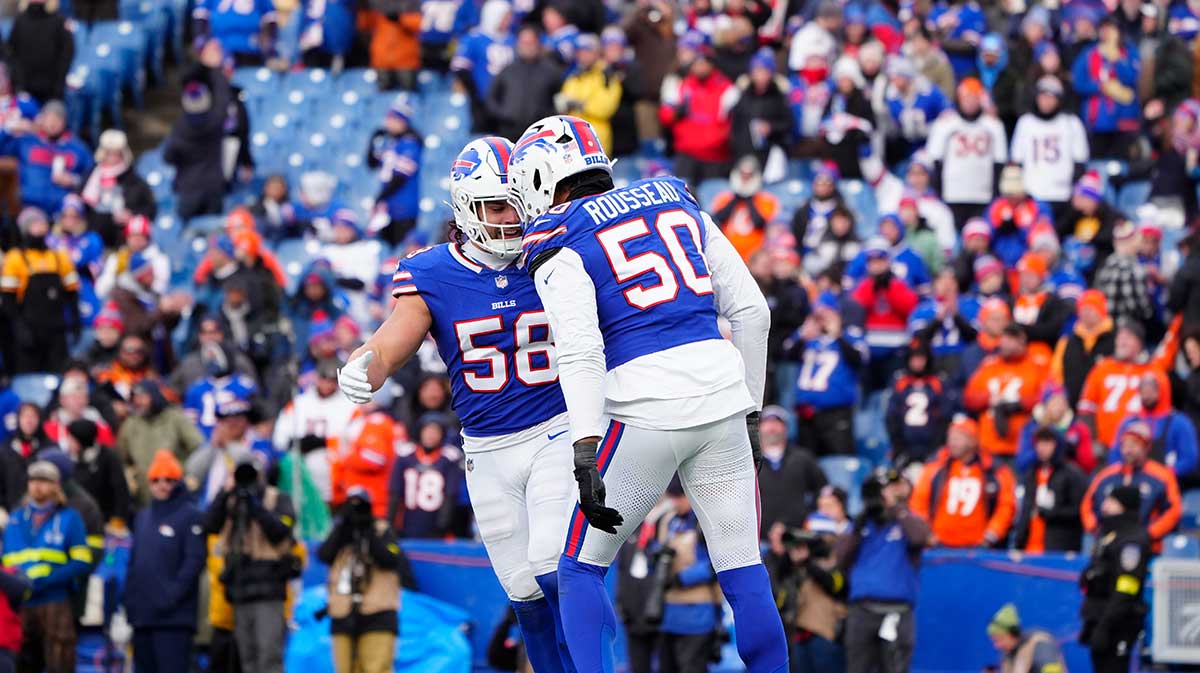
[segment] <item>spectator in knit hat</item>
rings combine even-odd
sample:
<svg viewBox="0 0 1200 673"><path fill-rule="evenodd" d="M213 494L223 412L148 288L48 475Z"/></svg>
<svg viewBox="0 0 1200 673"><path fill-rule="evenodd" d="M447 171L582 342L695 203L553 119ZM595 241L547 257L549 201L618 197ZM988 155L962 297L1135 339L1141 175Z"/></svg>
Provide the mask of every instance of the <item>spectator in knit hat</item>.
<svg viewBox="0 0 1200 673"><path fill-rule="evenodd" d="M1056 441L1062 445L1062 459L1072 462L1085 474L1091 474L1098 463L1091 429L1075 415L1064 387L1051 379L1043 387L1038 404L1033 408L1030 419L1021 430L1015 467L1018 472L1023 472L1044 459L1036 453L1036 432L1047 429L1053 431Z"/></svg>
<svg viewBox="0 0 1200 673"><path fill-rule="evenodd" d="M198 66L183 76L182 107L183 113L175 123L165 141L163 152L164 160L175 167L174 189L177 199L176 213L185 222L194 216L222 213L226 182L222 164L222 145L228 105L231 98L229 83L221 72Z"/></svg>
<svg viewBox="0 0 1200 673"><path fill-rule="evenodd" d="M747 155L738 161L730 177L730 190L718 193L709 209L715 222L745 261L763 246L765 239L765 229L778 213L780 206L777 197L763 189L763 179L760 165L754 155Z"/></svg>
<svg viewBox="0 0 1200 673"><path fill-rule="evenodd" d="M158 449L167 448L178 458L185 459L203 443L203 437L196 427L177 405L168 403L157 383L150 381L144 381L135 386L131 401L132 412L122 425L117 438L117 449L126 464L134 467L137 474L144 475ZM144 504L150 500L145 480L139 479L137 495L140 503Z"/></svg>
<svg viewBox="0 0 1200 673"><path fill-rule="evenodd" d="M1070 333L1060 337L1055 348L1051 366L1051 378L1064 384L1071 406L1078 404L1086 379L1092 368L1099 359L1113 354L1116 334L1113 321L1108 313L1106 296L1097 289L1088 289L1081 294L1076 302L1076 320Z"/></svg>
<svg viewBox="0 0 1200 673"><path fill-rule="evenodd" d="M169 378L169 385L181 398L192 384L208 375L208 363L204 353L209 346L219 344L229 345L227 327L219 316L207 315L198 321L195 346L188 351L178 363ZM236 375L248 377L253 381L258 377L253 363L246 354L235 348L229 347L233 359L232 366Z"/></svg>
<svg viewBox="0 0 1200 673"><path fill-rule="evenodd" d="M1073 85L1069 62L1064 64L1064 58L1057 44L1049 39L1045 39L1034 45L1033 53L1033 62L1023 71L1024 79L1022 85L1018 90L1018 113L1023 114L1036 110L1037 88L1043 77L1050 76L1058 80L1062 85L1063 91L1060 97L1060 108L1072 114L1078 114L1078 97Z"/></svg>
<svg viewBox="0 0 1200 673"><path fill-rule="evenodd" d="M989 98L997 116L1004 125L1006 134L1011 137L1017 118L1017 106L1020 73L1008 63L1008 52L1004 37L993 32L982 37L975 65L975 74L980 80L989 94Z"/></svg>
<svg viewBox="0 0 1200 673"><path fill-rule="evenodd" d="M92 553L91 569L98 567L105 554L105 544L106 524L105 519L95 498L75 479L76 464L70 455L58 447L53 447L37 453L35 460L52 463L59 472L61 489L66 499L66 504L80 514L86 533L86 542ZM79 613L86 602L90 589L81 583L73 593L73 600Z"/></svg>
<svg viewBox="0 0 1200 673"><path fill-rule="evenodd" d="M18 661L18 670L52 673L75 673L77 634L71 599L78 582L89 573L93 559L92 551L87 544L85 528L79 514L67 505L61 486L59 469L48 461L36 461L28 467L28 497L25 505L12 513L3 537L4 565L17 569L31 580L32 588L22 609L23 644Z"/></svg>
<svg viewBox="0 0 1200 673"><path fill-rule="evenodd" d="M92 496L99 508L104 521L108 522L117 519L128 523L130 514L130 495L121 460L112 449L98 443L96 437L96 424L85 418L73 422L68 426L63 447L75 464L74 477L78 484Z"/></svg>
<svg viewBox="0 0 1200 673"><path fill-rule="evenodd" d="M823 156L829 156L836 164L843 178L858 179L862 178L860 158L875 131L876 123L874 110L864 91L866 83L858 64L854 59L844 56L834 63L832 78L834 88L823 112L820 128Z"/></svg>
<svg viewBox="0 0 1200 673"><path fill-rule="evenodd" d="M932 8L925 23L934 34L949 57L956 78L961 79L969 75L975 67L980 42L986 30L986 19L979 5L972 0L962 3L937 2Z"/></svg>
<svg viewBox="0 0 1200 673"><path fill-rule="evenodd" d="M369 226L370 232L392 246L398 245L415 225L419 209L421 159L424 141L413 123L414 112L406 95L400 94L392 102L385 115L382 127L373 132L368 145L366 163L368 167L378 171L379 179L379 190L376 194L372 220ZM318 234L324 241L329 239L328 234L318 229ZM342 209L335 209L335 218Z"/></svg>
<svg viewBox="0 0 1200 673"><path fill-rule="evenodd" d="M1068 261L1090 282L1113 249L1113 231L1125 218L1104 199L1102 179L1098 173L1089 170L1077 182L1068 207L1054 220L1059 239L1064 242L1064 252Z"/></svg>
<svg viewBox="0 0 1200 673"><path fill-rule="evenodd" d="M1080 174L1084 165L1090 157L1088 140L1082 123L1074 112L1063 104L1065 87L1055 76L1046 75L1037 81L1033 109L1023 114L1018 121L1012 139L1012 161L1021 166L1024 189L1032 198L1045 203L1055 215L1063 212L1070 198L1074 176Z"/></svg>
<svg viewBox="0 0 1200 673"><path fill-rule="evenodd" d="M91 371L106 367L116 358L120 340L124 334L125 328L123 320L115 304L105 303L93 321L93 338L84 351L77 356L83 361Z"/></svg>
<svg viewBox="0 0 1200 673"><path fill-rule="evenodd" d="M1156 317L1150 290L1149 279L1144 268L1137 259L1137 227L1128 221L1116 227L1113 234L1114 253L1108 257L1095 276L1093 286L1104 293L1108 301L1109 313L1116 322L1124 318L1136 321L1147 327Z"/></svg>
<svg viewBox="0 0 1200 673"><path fill-rule="evenodd" d="M925 144L933 121L950 107L950 103L940 90L918 72L911 60L902 56L891 58L887 66L888 83L884 95L884 103L887 109L885 132L887 138L886 161L893 163L906 159Z"/></svg>
<svg viewBox="0 0 1200 673"><path fill-rule="evenodd" d="M1088 484L1085 474L1067 455L1067 444L1055 428L1043 425L1029 433L1030 453L1033 460L1029 466L1020 470L1020 499L1015 527L1015 547L1030 553L1055 552L1078 552L1083 538L1079 509ZM1031 420L1027 427L1035 424Z"/></svg>
<svg viewBox="0 0 1200 673"><path fill-rule="evenodd" d="M96 166L83 182L80 193L88 208L88 225L103 236L106 247L115 248L119 243L119 233L133 215L142 215L153 221L157 213L154 195L145 180L133 168L133 155L124 132L116 129L108 129L100 135L95 156Z"/></svg>
<svg viewBox="0 0 1200 673"><path fill-rule="evenodd" d="M674 173L691 185L699 185L704 179L725 177L729 173L731 129L727 112L720 103L733 84L712 65L713 50L706 37L690 31L680 39L679 48L681 57L690 58L685 75L676 83L665 81L659 111L659 121L672 135L672 144L676 153Z"/></svg>
<svg viewBox="0 0 1200 673"><path fill-rule="evenodd" d="M153 241L153 226L148 218L136 215L131 217L124 227L124 245L114 253L107 256L102 270L96 281L96 294L103 299L107 299L115 286L120 275L128 269L130 259L134 253L141 253L151 260L154 276L152 287L156 292L166 293L171 275L171 261L166 255Z"/></svg>
<svg viewBox="0 0 1200 673"><path fill-rule="evenodd" d="M1060 297L1070 300L1076 299L1085 290L1085 282L1081 274L1065 259L1053 224L1049 220L1039 219L1029 231L1028 244L1030 252L1037 253L1047 262L1047 286Z"/></svg>
<svg viewBox="0 0 1200 673"><path fill-rule="evenodd" d="M142 253L134 253L130 257L127 269L118 277L116 286L110 294L110 300L116 305L128 333L138 335L149 340L158 338L159 334L168 333L180 322L182 312L191 302L191 298L181 291L163 296L154 290L155 271L153 257Z"/></svg>
<svg viewBox="0 0 1200 673"><path fill-rule="evenodd" d="M79 420L87 420L96 424L97 441L106 446L113 446L114 434L102 415L92 403L91 381L85 372L73 367L64 373L54 397L53 403L48 409L44 427L51 440L61 445L66 439L69 424Z"/></svg>
<svg viewBox="0 0 1200 673"><path fill-rule="evenodd" d="M28 3L16 17L7 40L7 60L11 64L14 89L28 93L44 105L53 100L63 99L66 76L75 54L75 44L67 16L57 11L57 4L48 3L43 0L36 0Z"/></svg>
<svg viewBox="0 0 1200 673"><path fill-rule="evenodd" d="M197 579L204 568L207 553L203 525L203 513L193 505L183 479L183 469L173 453L164 449L156 452L146 475L151 495L150 505L139 512L135 518L124 602L127 618L134 630L133 656L137 670L152 673L168 673L178 670L180 662L190 662L199 597Z"/></svg>
<svg viewBox="0 0 1200 673"><path fill-rule="evenodd" d="M0 352L12 373L60 371L68 356L68 332L78 333L80 322L78 302L79 278L72 263L64 251L49 249L47 239L51 226L45 212L33 206L23 209L16 222L23 238L20 244L6 253L0 272L0 322L7 323L0 326Z"/></svg>
<svg viewBox="0 0 1200 673"><path fill-rule="evenodd" d="M5 155L16 157L19 167L21 199L24 205L35 206L49 213L56 212L67 195L80 189L84 178L91 169L92 158L86 144L71 134L66 127L66 113L64 105L57 99L45 104L35 121L36 132L14 136L3 151Z"/></svg>
<svg viewBox="0 0 1200 673"><path fill-rule="evenodd" d="M1048 268L1045 258L1040 253L1028 252L1021 257L1016 266L1018 276L1017 295L1014 301L1013 312L1014 321L1024 327L1031 342L1044 344L1048 348L1053 348L1057 343L1073 310L1069 301L1058 296L1047 286Z"/></svg>
<svg viewBox="0 0 1200 673"><path fill-rule="evenodd" d="M837 35L841 32L843 20L843 9L836 0L822 0L817 7L815 18L803 26L792 38L788 61L789 70L798 71L805 67L810 55L817 55L831 62L837 55L838 47Z"/></svg>
<svg viewBox="0 0 1200 673"><path fill-rule="evenodd" d="M1002 169L998 184L1000 195L987 209L985 217L994 229L992 239L991 250L1007 269L1012 269L1027 249L1028 233L1035 223L1050 216L1050 212L1044 205L1029 197L1026 192L1021 167L1015 164L1008 164Z"/></svg>
<svg viewBox="0 0 1200 673"><path fill-rule="evenodd" d="M1185 484L1189 487L1197 483L1197 472L1200 450L1196 429L1189 417L1171 407L1169 391L1160 390L1161 382L1155 377L1145 377L1138 381L1138 392L1141 402L1141 411L1131 415L1123 421L1117 432L1119 437L1131 423L1142 422L1149 426L1152 436L1149 455L1173 470L1183 489ZM1120 453L1116 446L1109 451L1108 462L1113 463L1120 461Z"/></svg>
<svg viewBox="0 0 1200 673"><path fill-rule="evenodd" d="M915 201L918 215L935 235L942 252L948 256L959 244L959 231L956 226L953 213L942 201L933 187L931 179L934 174L934 163L925 150L921 149L912 154L903 180L887 171L884 162L874 156L864 157L860 162L863 178L875 188L877 206L880 213L899 212L901 201L910 198Z"/></svg>
<svg viewBox="0 0 1200 673"><path fill-rule="evenodd" d="M908 22L905 27L905 39L901 51L903 55L911 60L917 72L923 76L941 92L948 101L954 94L956 81L952 67L946 54L935 42L929 29L919 22Z"/></svg>
<svg viewBox="0 0 1200 673"><path fill-rule="evenodd" d="M80 311L84 320L90 322L100 307L95 290L95 280L100 271L105 253L105 244L95 230L89 230L83 201L76 194L68 194L64 199L51 234L48 238L49 247L66 251L71 259L80 277Z"/></svg>
<svg viewBox="0 0 1200 673"><path fill-rule="evenodd" d="M1149 425L1143 421L1127 424L1119 437L1120 462L1108 466L1095 475L1084 498L1081 509L1082 520L1086 532L1098 533L1103 523L1103 501L1118 486L1133 486L1143 494L1136 519L1146 526L1152 540L1157 544L1178 525L1181 515L1181 501L1177 480L1170 468L1150 457L1154 434Z"/></svg>
<svg viewBox="0 0 1200 673"><path fill-rule="evenodd" d="M793 136L793 123L788 96L789 88L785 78L777 73L774 55L769 49L763 48L751 59L748 74L737 78L730 111L732 156L741 157L752 154L758 159L760 166L768 166L768 156L773 152L779 152L791 144Z"/></svg>

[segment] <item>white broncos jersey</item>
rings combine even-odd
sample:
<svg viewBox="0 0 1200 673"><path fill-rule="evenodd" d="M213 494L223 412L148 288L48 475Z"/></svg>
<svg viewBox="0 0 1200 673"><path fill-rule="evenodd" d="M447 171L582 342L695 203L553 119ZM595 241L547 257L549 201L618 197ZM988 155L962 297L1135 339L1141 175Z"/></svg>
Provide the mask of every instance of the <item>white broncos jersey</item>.
<svg viewBox="0 0 1200 673"><path fill-rule="evenodd" d="M1024 185L1028 194L1039 201L1062 202L1071 198L1075 164L1088 162L1089 156L1089 145L1084 126L1077 115L1061 112L1052 118L1046 120L1030 112L1021 116L1014 131L1011 149L1012 160L1022 165Z"/></svg>
<svg viewBox="0 0 1200 673"><path fill-rule="evenodd" d="M983 114L973 121L968 121L956 112L949 112L940 116L932 125L926 147L931 157L942 163L942 198L948 204L989 204L994 196L994 165L1006 163L1008 155L1005 130L1000 120Z"/></svg>

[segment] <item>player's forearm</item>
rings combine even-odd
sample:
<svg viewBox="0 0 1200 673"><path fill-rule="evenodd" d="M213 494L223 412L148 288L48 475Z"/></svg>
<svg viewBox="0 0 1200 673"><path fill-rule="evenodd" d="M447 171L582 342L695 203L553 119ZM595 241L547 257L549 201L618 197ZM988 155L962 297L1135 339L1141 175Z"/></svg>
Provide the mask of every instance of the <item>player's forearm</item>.
<svg viewBox="0 0 1200 673"><path fill-rule="evenodd" d="M535 286L547 314L555 342L560 384L568 410L572 441L602 436L605 393L606 365L603 339L599 328L594 285L584 269L577 254L569 250L563 250L536 270Z"/></svg>
<svg viewBox="0 0 1200 673"><path fill-rule="evenodd" d="M398 299L390 315L365 344L351 354L350 361L369 351L375 354L368 366L368 380L374 390L378 390L394 372L402 366L416 353L430 328L432 320L428 307L419 295L404 295Z"/></svg>

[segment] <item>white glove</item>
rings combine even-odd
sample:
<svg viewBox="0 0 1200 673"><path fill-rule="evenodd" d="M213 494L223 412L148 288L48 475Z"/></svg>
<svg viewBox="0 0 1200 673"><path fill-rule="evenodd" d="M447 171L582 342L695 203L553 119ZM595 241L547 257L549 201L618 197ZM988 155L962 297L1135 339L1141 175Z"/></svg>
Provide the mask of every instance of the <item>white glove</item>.
<svg viewBox="0 0 1200 673"><path fill-rule="evenodd" d="M374 351L370 350L352 360L344 367L338 370L338 380L339 386L347 398L356 404L366 404L372 400L374 392L368 378L368 367L375 355Z"/></svg>

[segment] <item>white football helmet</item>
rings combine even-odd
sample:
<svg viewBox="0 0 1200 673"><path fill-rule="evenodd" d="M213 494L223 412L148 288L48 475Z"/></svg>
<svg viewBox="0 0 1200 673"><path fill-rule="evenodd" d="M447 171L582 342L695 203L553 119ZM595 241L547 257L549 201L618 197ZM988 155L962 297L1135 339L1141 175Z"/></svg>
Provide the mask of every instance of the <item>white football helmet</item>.
<svg viewBox="0 0 1200 673"><path fill-rule="evenodd" d="M509 200L517 210L522 221L528 223L546 213L552 207L557 184L567 177L586 171L598 169L612 175L612 163L600 144L593 128L587 121L571 116L559 115L542 119L529 127L515 145L509 165Z"/></svg>
<svg viewBox="0 0 1200 673"><path fill-rule="evenodd" d="M466 237L485 251L502 259L514 259L521 253L521 223L501 224L487 222L484 204L488 202L505 202L508 197L508 164L513 145L505 138L492 136L475 140L467 144L454 160L450 172L450 195L455 224Z"/></svg>

